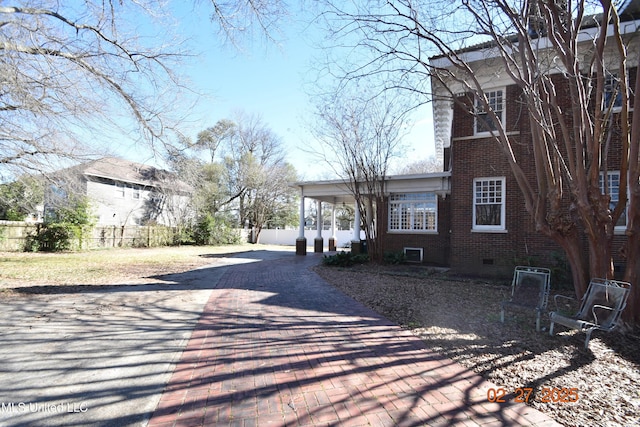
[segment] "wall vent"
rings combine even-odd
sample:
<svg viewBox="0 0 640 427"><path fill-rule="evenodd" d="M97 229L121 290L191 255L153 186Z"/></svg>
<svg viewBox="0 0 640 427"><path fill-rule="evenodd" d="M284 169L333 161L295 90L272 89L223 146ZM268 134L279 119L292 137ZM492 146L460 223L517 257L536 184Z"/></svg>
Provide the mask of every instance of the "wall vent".
<svg viewBox="0 0 640 427"><path fill-rule="evenodd" d="M412 262L421 263L423 260L423 248L419 248L405 247L404 249L404 253L406 257L406 261L408 262Z"/></svg>

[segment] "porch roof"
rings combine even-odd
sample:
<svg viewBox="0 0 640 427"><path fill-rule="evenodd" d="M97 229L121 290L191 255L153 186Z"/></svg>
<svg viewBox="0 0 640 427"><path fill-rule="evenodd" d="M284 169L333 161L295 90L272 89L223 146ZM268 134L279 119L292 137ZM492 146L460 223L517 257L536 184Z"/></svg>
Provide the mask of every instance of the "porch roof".
<svg viewBox="0 0 640 427"><path fill-rule="evenodd" d="M396 175L386 177L386 194L397 193L434 192L442 196L450 194L450 182L451 172L438 172L436 173L415 174L407 175ZM348 203L354 203L355 200L345 180L306 181L294 183L293 186L301 189L301 195L310 198L333 204Z"/></svg>

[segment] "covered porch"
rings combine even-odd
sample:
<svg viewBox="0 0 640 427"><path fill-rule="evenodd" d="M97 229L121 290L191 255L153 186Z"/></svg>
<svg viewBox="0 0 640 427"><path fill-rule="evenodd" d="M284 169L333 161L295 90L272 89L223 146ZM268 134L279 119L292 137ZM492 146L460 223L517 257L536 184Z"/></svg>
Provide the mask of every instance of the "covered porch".
<svg viewBox="0 0 640 427"><path fill-rule="evenodd" d="M296 255L307 255L307 238L305 237L306 201L310 199L316 202L316 235L313 246L315 253L323 252L324 246L324 239L322 235L324 221L323 216L322 202L331 206L329 214L331 218L330 235L328 239L328 248L330 252L336 250L336 206L343 205L349 205L354 206L355 216L351 239L351 251L357 253L361 253L361 226L363 222L353 194L349 187L348 183L343 180L328 180L324 181L308 181L295 183L294 186L300 189L299 231L296 241ZM386 195L397 193L413 193L428 192L435 193L441 197L446 197L450 192L450 172L440 172L436 173L388 176L385 181ZM365 224L369 225L374 221L375 212L366 212Z"/></svg>

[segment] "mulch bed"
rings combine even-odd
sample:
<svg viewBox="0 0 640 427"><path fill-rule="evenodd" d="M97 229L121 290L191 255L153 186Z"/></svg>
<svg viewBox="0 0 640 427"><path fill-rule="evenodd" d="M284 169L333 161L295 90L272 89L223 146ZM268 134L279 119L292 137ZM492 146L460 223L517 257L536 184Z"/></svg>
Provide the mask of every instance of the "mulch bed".
<svg viewBox="0 0 640 427"><path fill-rule="evenodd" d="M517 390L533 389L527 403L567 426L640 426L640 338L637 331L594 333L588 350L584 350L584 334L558 327L555 337L548 336L548 317L543 317L544 332L535 332L535 314L507 312L505 323L500 323L500 302L509 295L509 284L451 277L423 267L381 266L364 265L351 268L315 267L315 271L334 286L394 322L409 328L429 346L474 371L505 390L507 400L513 398ZM562 389L567 395L561 397Z"/></svg>

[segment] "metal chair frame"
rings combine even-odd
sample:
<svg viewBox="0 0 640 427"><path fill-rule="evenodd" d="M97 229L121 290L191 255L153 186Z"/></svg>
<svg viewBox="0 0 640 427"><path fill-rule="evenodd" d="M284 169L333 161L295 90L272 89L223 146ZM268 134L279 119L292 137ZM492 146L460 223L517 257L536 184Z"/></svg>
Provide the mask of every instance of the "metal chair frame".
<svg viewBox="0 0 640 427"><path fill-rule="evenodd" d="M541 323L541 316L542 312L546 311L550 289L550 269L539 267L517 266L514 271L514 275L512 281L510 299L502 302L501 307L501 322L504 322L505 309L517 308L520 309L533 310L536 315L536 331L540 331ZM531 293L532 287L537 296L529 295L527 292ZM526 279L533 279L532 283Z"/></svg>
<svg viewBox="0 0 640 427"><path fill-rule="evenodd" d="M555 296L556 311L549 312L551 323L549 333L552 337L554 333L554 324L559 323L569 328L576 329L586 334L584 349L588 349L589 342L593 331L598 330L609 332L619 326L622 312L626 306L631 287L631 283L609 279L594 278L590 282L586 292L582 298L578 311L572 316L566 316L558 311L558 299L564 299L576 301L576 299L560 295Z"/></svg>

